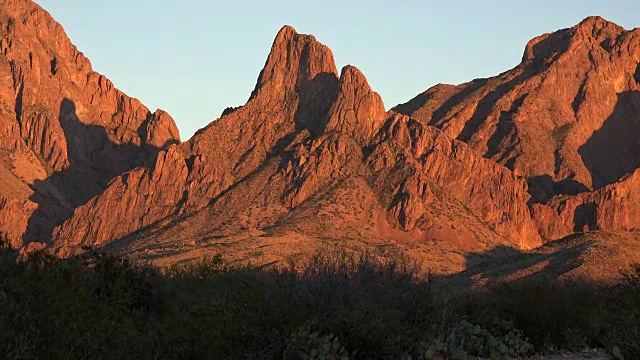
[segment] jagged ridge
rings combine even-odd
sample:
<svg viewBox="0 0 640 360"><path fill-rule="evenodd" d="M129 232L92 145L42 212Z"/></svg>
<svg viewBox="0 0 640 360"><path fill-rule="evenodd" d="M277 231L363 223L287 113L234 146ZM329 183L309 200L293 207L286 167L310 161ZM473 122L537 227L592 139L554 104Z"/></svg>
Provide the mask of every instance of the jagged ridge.
<svg viewBox="0 0 640 360"><path fill-rule="evenodd" d="M7 176L0 180L0 233L5 233L14 247L34 241L49 242L53 228L70 215L73 209L103 191L111 179L154 158L159 149L180 141L178 130L172 118L161 110L152 113L137 100L127 96L115 88L107 78L93 71L89 60L70 42L61 26L45 11L31 0L0 1L0 73L5 82L0 88L0 151L4 160L0 164Z"/></svg>
<svg viewBox="0 0 640 360"><path fill-rule="evenodd" d="M250 258L257 247L267 247L264 263L306 254L330 241L354 248L394 249L424 259L437 271L451 271L465 266L460 251L479 251L502 245L526 250L575 232L600 229L626 232L639 226L632 216L639 202L632 189L637 185L636 159L634 127L640 103L634 98L640 82L638 31L627 31L600 18L588 18L577 26L531 40L518 67L494 78L476 80L459 86L439 85L389 112L357 67L345 66L339 76L330 50L312 36L300 34L287 25L278 34L246 105L227 109L222 116L182 144L172 118L161 110L151 113L142 104L116 90L106 78L92 71L89 62L68 40L62 29L47 13L28 0L3 5L0 69L12 83L0 93L3 104L0 151L7 155L1 164L0 219L14 246L37 239L46 240L52 233L54 251L63 255L78 253L85 246L104 247L140 258L180 261L225 249L232 258ZM609 152L598 151L616 140ZM38 47L23 39L38 39ZM52 46L50 38L63 39Z"/></svg>
<svg viewBox="0 0 640 360"><path fill-rule="evenodd" d="M501 165L479 157L463 143L452 140L438 130L392 112L387 113L379 95L371 90L363 74L354 66L346 66L338 78L331 51L311 36L298 34L290 27L284 27L278 34L253 92L245 106L233 109L178 147L169 149L155 167L136 170L111 185L104 194L78 210L72 218L55 231L59 254L71 254L85 245L100 245L128 237L129 250L148 242L151 235L156 245L171 233L170 244L217 238L222 244L234 234L264 233L269 228L289 233L288 238L314 239L322 237L393 245L397 239L418 242L437 240L435 247L481 248L501 243L529 249L542 243L527 208L526 184ZM172 188L182 196L156 198ZM308 244L289 249L304 252ZM97 222L99 226L86 227L87 220ZM164 174L181 174L179 179ZM327 214L325 207L335 209Z"/></svg>
<svg viewBox="0 0 640 360"><path fill-rule="evenodd" d="M636 175L628 176L640 167L640 149L638 141L640 123L640 29L628 31L599 17L589 17L574 27L538 37L528 43L521 63L515 68L493 78L476 80L459 86L437 85L394 109L441 129L451 136L466 142L479 153L508 167L517 174L527 178L533 199L533 211L543 239L552 240L585 230L629 231L638 228L634 216L636 200L628 190L628 184Z"/></svg>

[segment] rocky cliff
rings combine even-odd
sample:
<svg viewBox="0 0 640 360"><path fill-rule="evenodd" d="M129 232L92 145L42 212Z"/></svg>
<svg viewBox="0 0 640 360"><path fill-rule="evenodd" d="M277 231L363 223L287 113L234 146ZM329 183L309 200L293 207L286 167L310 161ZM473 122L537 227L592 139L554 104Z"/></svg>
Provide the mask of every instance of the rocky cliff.
<svg viewBox="0 0 640 360"><path fill-rule="evenodd" d="M590 17L573 27L537 37L528 43L521 63L515 68L493 78L479 79L460 85L437 85L408 102L397 106L395 110L441 129L449 135L467 143L480 154L508 167L516 174L527 179L532 197L534 217L544 239L552 240L585 230L632 230L637 228L637 216L633 215L638 201L633 198L632 183L636 175L631 175L640 165L639 129L640 115L640 29L628 31L599 17Z"/></svg>
<svg viewBox="0 0 640 360"><path fill-rule="evenodd" d="M299 34L290 27L284 27L278 34L253 92L245 106L228 111L188 141L161 153L155 166L133 170L114 181L104 193L76 210L74 216L55 230L56 246L60 254L71 254L86 246L104 245L120 239L135 237L137 246L153 234L154 242L174 228L189 224L188 239L183 233L176 236L188 242L210 238L213 232L218 239L226 239L232 234L271 231L286 228L290 237L323 238L391 243L397 240L421 242L431 241L455 248L482 248L501 243L529 249L542 243L527 206L529 199L526 183L506 168L477 154L463 142L451 139L440 130L394 112L386 112L380 96L372 90L363 74L354 66L346 66L338 76L331 51L312 36Z"/></svg>
<svg viewBox="0 0 640 360"><path fill-rule="evenodd" d="M617 181L640 165L636 128L638 123L638 92L640 88L640 30L628 31L599 17L590 17L574 27L538 37L528 43L521 63L513 69L493 78L475 80L458 86L440 85L431 88L405 104L396 106L396 110L441 129L450 136L466 142L476 151L510 168L518 175L528 177L537 199L544 200L555 194L574 193L598 188Z"/></svg>
<svg viewBox="0 0 640 360"><path fill-rule="evenodd" d="M0 1L0 73L6 80L0 90L0 230L14 247L38 248L45 244L61 255L79 254L87 245L119 252L135 258L171 263L225 251L226 257L267 263L302 256L320 248L334 245L386 253L398 251L421 259L438 272L464 268L466 253L479 253L497 247L527 250L574 233L605 230L621 233L638 229L639 150L636 132L640 113L640 35L597 17L588 18L576 26L530 40L519 66L490 79L478 79L462 85L438 85L388 112L362 72L350 64L338 72L330 48L286 25L279 32L246 105L225 109L224 114L181 144L175 122L162 110L152 113L138 101L118 91L109 80L91 70L90 62L70 43L61 27L41 8L29 0Z"/></svg>
<svg viewBox="0 0 640 360"><path fill-rule="evenodd" d="M0 165L6 175L0 181L0 232L5 234L15 247L32 241L49 242L53 228L69 216L73 210L104 190L111 179L144 163L167 145L180 142L178 130L170 116L162 111L152 113L137 100L127 96L115 88L107 78L93 71L90 62L70 41L59 24L45 11L30 0L2 0L0 4L0 78L4 79L0 88L0 151L4 160Z"/></svg>

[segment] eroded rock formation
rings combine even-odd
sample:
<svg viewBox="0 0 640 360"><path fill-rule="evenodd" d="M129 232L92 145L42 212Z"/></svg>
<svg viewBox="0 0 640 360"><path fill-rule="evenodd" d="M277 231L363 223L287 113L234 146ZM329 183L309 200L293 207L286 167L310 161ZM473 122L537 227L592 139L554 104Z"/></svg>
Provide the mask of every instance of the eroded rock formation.
<svg viewBox="0 0 640 360"><path fill-rule="evenodd" d="M137 100L118 91L108 79L92 70L89 61L70 42L59 24L31 0L0 1L0 76L6 80L0 92L0 233L25 252L48 245L59 255L73 255L88 247L101 247L142 259L185 261L223 250L231 258L252 259L260 251L264 263L302 255L331 243L356 248L373 248L386 254L392 248L426 260L434 270L445 271L465 266L463 253L501 247L530 249L574 233L602 230L626 232L639 228L640 145L637 140L640 118L640 39L638 30L629 31L595 16L575 26L531 40L519 66L494 78L480 79L461 85L438 85L388 112L359 69L348 65L338 73L330 48L286 25L277 35L255 87L245 105L224 110L223 115L182 144L174 120L161 109L152 113Z"/></svg>
<svg viewBox="0 0 640 360"><path fill-rule="evenodd" d="M298 34L290 27L284 27L277 35L256 87L245 105L233 110L200 131L190 140L169 151L176 155L158 162L156 166L132 171L111 184L105 193L78 209L72 218L57 229L55 235L58 251L63 254L73 253L88 245L97 246L130 236L146 238L135 230L159 236L157 229L177 226L181 223L193 224L189 233L196 237L218 230L248 227L258 230L296 222L296 234L309 237L322 237L325 230L334 238L387 239L396 236L424 241L434 238L443 243L453 239L457 247L476 248L504 242L525 249L542 244L527 205L529 197L526 184L506 168L478 155L463 142L452 140L439 130L394 112L386 113L380 96L371 90L364 75L354 66L346 66L338 77L331 51L311 36ZM362 217L363 212L375 219L368 230L355 235L355 229L370 221ZM333 198L334 214L320 212L326 198ZM160 201L149 195L172 190L175 194ZM335 197L335 193L347 194L353 201ZM208 221L193 220L208 212ZM315 224L323 216L324 230ZM177 177L163 177L162 174L181 174ZM365 194L357 202L355 193ZM87 222L100 225L86 228ZM133 218L136 225L125 226ZM452 226L457 229L433 230ZM110 211L113 207L128 211Z"/></svg>
<svg viewBox="0 0 640 360"><path fill-rule="evenodd" d="M73 210L104 190L111 179L152 159L161 148L180 141L178 131L171 117L161 111L152 113L137 100L127 96L115 88L107 78L93 71L90 62L69 40L60 25L45 11L32 1L26 0L0 1L0 77L4 80L0 89L0 151L8 174L0 179L0 198L3 198L0 213L0 233L4 233L15 247L32 241L49 242L53 228L69 216Z"/></svg>
<svg viewBox="0 0 640 360"><path fill-rule="evenodd" d="M640 80L640 30L628 31L599 17L589 17L575 27L537 37L528 43L521 63L513 69L493 78L479 79L458 86L444 85L435 86L405 104L396 106L396 110L441 129L450 136L466 142L476 151L528 178L538 199L543 201L556 194L573 194L613 183L640 166L640 150L637 139Z"/></svg>

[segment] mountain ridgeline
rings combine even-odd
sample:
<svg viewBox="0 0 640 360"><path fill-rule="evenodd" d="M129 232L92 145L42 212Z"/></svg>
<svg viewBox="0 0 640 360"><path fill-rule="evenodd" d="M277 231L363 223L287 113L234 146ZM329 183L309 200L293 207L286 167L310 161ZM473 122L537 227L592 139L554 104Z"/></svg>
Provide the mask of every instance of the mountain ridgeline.
<svg viewBox="0 0 640 360"><path fill-rule="evenodd" d="M0 74L5 80L0 88L0 230L14 247L26 251L45 247L62 256L76 255L88 247L102 248L137 259L169 264L222 252L234 259L270 263L304 256L327 245L405 254L420 259L435 271L449 272L464 268L466 252L478 253L499 247L527 250L582 232L631 233L640 226L640 74L640 30L628 31L599 17L588 18L576 26L530 40L520 65L498 76L458 85L437 85L389 111L358 68L348 65L338 72L331 50L310 35L300 34L287 25L279 31L247 104L231 109L182 143L173 119L160 109L152 113L138 101L118 91L108 79L92 70L89 61L74 46L49 14L30 0L0 0Z"/></svg>

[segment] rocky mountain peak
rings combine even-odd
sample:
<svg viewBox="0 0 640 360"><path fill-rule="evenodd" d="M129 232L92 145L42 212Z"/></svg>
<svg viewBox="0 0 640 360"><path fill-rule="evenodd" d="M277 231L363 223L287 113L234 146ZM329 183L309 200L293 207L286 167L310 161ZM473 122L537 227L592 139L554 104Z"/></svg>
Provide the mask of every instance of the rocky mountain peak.
<svg viewBox="0 0 640 360"><path fill-rule="evenodd" d="M589 16L572 28L576 32L581 32L585 34L591 34L591 36L597 37L605 34L607 35L624 32L625 30L624 28L612 22L607 20L600 16Z"/></svg>
<svg viewBox="0 0 640 360"><path fill-rule="evenodd" d="M340 79L340 89L336 100L329 111L329 118L326 131L338 131L350 135L360 144L364 146L371 140L386 118L386 114L383 102L380 96L370 88L366 78L358 68L348 65L342 69Z"/></svg>
<svg viewBox="0 0 640 360"><path fill-rule="evenodd" d="M322 78L337 78L337 71L333 55L330 49L316 40L313 35L300 34L292 27L287 25L282 28L276 36L264 67L260 74L256 85L251 95L250 100L260 96L270 97L277 96L285 96L295 90L309 86L309 83L322 80Z"/></svg>
<svg viewBox="0 0 640 360"><path fill-rule="evenodd" d="M0 233L7 233L14 245L34 241L46 242L50 240L52 229L70 215L76 207L85 203L92 197L102 192L114 177L146 163L167 146L180 141L176 124L170 116L162 111L151 112L139 101L119 91L106 77L93 71L90 62L72 43L61 26L47 12L31 0L0 1L0 78L5 79L0 86L0 174L0 229ZM7 201L8 195L17 193L21 196L12 196L12 201Z"/></svg>
<svg viewBox="0 0 640 360"><path fill-rule="evenodd" d="M548 62L556 59L562 54L566 52L572 47L585 46L591 49L609 50L618 36L625 32L624 28L599 16L592 16L586 18L578 24L572 27L551 33L544 34L533 39L527 44L523 57L523 64L529 63L533 61L542 62Z"/></svg>
<svg viewBox="0 0 640 360"><path fill-rule="evenodd" d="M144 132L144 144L160 149L166 148L169 146L180 142L180 133L171 115L161 109L157 109L149 118L143 130Z"/></svg>
<svg viewBox="0 0 640 360"><path fill-rule="evenodd" d="M230 109L187 142L160 153L154 166L142 167L120 176L100 195L76 211L72 218L57 227L54 236L59 254L70 254L80 250L83 245L108 244L132 235L137 229L177 219L176 224L188 222L189 234L209 238L220 229L243 235L242 227L287 233L286 238L318 239L330 236L339 239L363 239L366 244L372 239L384 243L401 239L412 242L436 241L440 246L469 249L504 243L524 249L539 244L540 238L528 212L526 184L504 167L488 159L483 159L464 143L450 138L441 131L403 115L386 111L380 96L372 90L365 76L355 66L345 66L338 77L331 51L310 35L301 35L288 25L278 33L250 99L244 106ZM259 241L280 241L266 233ZM291 245L286 251L306 251ZM87 227L88 222L101 225Z"/></svg>
<svg viewBox="0 0 640 360"><path fill-rule="evenodd" d="M360 69L345 65L339 77L331 50L311 35L300 34L288 25L279 30L247 104L225 110L222 116L182 144L172 116L159 109L152 113L141 102L118 91L107 78L93 71L87 59L67 39L61 26L31 0L0 1L0 77L8 80L0 88L0 230L14 247L41 248L46 241L60 255L71 255L90 245L127 253L133 258L183 261L222 251L235 260L251 260L255 249L264 249L265 261L278 261L291 256L303 256L328 243L355 248L391 249L415 255L444 272L464 265L460 254L503 246L526 250L580 231L610 230L622 232L637 228L639 167L640 91L640 32L627 31L599 17L588 18L574 27L541 36L528 43L522 64L493 78L475 80L461 85L437 85L389 112Z"/></svg>

